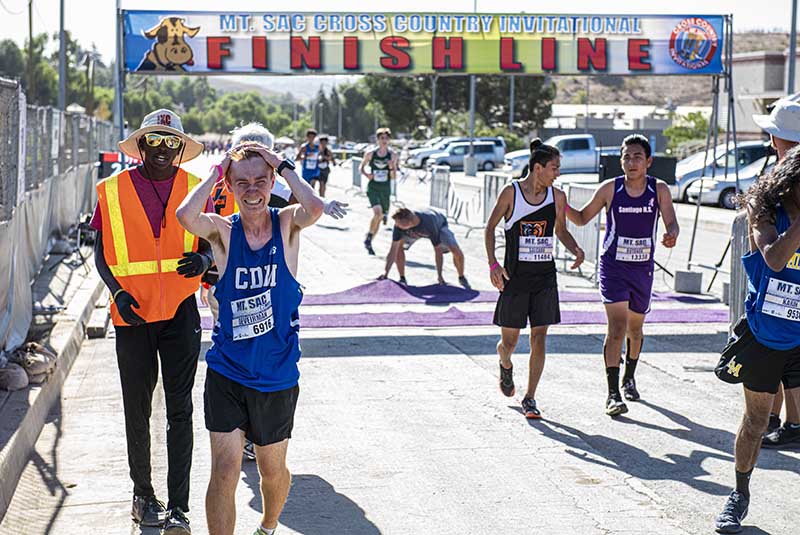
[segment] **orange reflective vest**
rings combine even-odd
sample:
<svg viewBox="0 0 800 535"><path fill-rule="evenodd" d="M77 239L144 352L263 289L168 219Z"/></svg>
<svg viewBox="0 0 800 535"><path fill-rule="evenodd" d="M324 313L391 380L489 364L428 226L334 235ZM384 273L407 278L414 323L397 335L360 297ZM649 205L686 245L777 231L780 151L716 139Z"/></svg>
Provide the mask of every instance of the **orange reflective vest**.
<svg viewBox="0 0 800 535"><path fill-rule="evenodd" d="M239 211L238 206L235 201L233 193L227 188L224 181L221 181L214 185L211 196L215 212L219 215L225 217L229 216Z"/></svg>
<svg viewBox="0 0 800 535"><path fill-rule="evenodd" d="M178 170L166 208L166 226L162 228L160 237L155 239L149 220L137 193L128 169L107 178L97 184L98 203L102 216L102 235L105 260L111 272L122 287L134 297L140 306L135 312L149 323L172 319L180 303L196 292L199 287L200 277L186 278L176 272L178 262L184 252L197 251L198 238L184 229L178 221L175 214L179 204L201 180L182 169ZM119 315L116 305L112 303L110 310L114 326L129 326Z"/></svg>

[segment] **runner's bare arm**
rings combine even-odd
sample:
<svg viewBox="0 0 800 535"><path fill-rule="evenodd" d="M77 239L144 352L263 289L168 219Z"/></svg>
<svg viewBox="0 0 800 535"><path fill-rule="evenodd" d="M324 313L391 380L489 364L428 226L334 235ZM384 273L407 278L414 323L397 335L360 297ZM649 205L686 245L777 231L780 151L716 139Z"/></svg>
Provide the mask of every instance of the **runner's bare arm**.
<svg viewBox="0 0 800 535"><path fill-rule="evenodd" d="M575 261L570 269L576 269L583 263L585 255L583 250L579 246L571 233L567 228L565 215L567 203L565 193L557 188L553 188L556 205L556 215L554 232L561 243L576 257Z"/></svg>
<svg viewBox="0 0 800 535"><path fill-rule="evenodd" d="M504 286L504 281L510 278L504 267L497 261L495 253L495 228L503 217L508 217L511 213L513 205L514 193L512 185L507 185L501 192L487 222L484 234L485 245L488 261L490 268L490 278L492 283L498 290L502 291ZM499 265L493 269L492 268L495 264Z"/></svg>
<svg viewBox="0 0 800 535"><path fill-rule="evenodd" d="M287 206L281 210L281 214L289 214L292 229L300 229L305 228L313 224L320 218L324 211L324 203L314 192L310 185L304 180L300 178L294 170L286 168L282 172L281 177L285 179L298 203ZM276 153L262 145L254 145L252 149L260 154L267 164L276 170L282 161L281 157Z"/></svg>
<svg viewBox="0 0 800 535"><path fill-rule="evenodd" d="M399 169L398 154L394 151L392 151L392 156L390 160L389 167L390 171L391 179L396 179L396 174Z"/></svg>
<svg viewBox="0 0 800 535"><path fill-rule="evenodd" d="M396 260L399 247L402 247L403 241L401 238L401 240L393 241L388 254L387 255L385 269L383 276L378 278L381 279L387 278L392 267Z"/></svg>
<svg viewBox="0 0 800 535"><path fill-rule="evenodd" d="M228 171L231 160L227 155L221 164L222 173L221 177L216 165L210 172L209 176L192 189L176 211L177 219L184 228L196 236L207 240L213 244L219 238L218 225L223 218L215 213L203 213L215 184Z"/></svg>
<svg viewBox="0 0 800 535"><path fill-rule="evenodd" d="M614 179L605 182L597 189L589 202L580 209L566 205L566 217L574 224L580 226L584 226L590 221L605 207L607 207L613 194Z"/></svg>
<svg viewBox="0 0 800 535"><path fill-rule="evenodd" d="M670 248L675 247L680 230L672 200L672 196L668 185L664 182L658 179L657 184L657 191L659 206L661 217L664 223L666 231L662 238L662 243L665 247Z"/></svg>
<svg viewBox="0 0 800 535"><path fill-rule="evenodd" d="M774 223L763 220L754 224L752 220L751 206L747 206L748 218L752 239L762 254L766 263L770 269L777 272L782 271L793 256L800 247L800 218L796 218L785 232L779 235Z"/></svg>
<svg viewBox="0 0 800 535"><path fill-rule="evenodd" d="M374 174L365 172L365 168L367 164L371 161L373 155L373 151L368 151L365 155L360 165L360 172L369 179L372 180Z"/></svg>

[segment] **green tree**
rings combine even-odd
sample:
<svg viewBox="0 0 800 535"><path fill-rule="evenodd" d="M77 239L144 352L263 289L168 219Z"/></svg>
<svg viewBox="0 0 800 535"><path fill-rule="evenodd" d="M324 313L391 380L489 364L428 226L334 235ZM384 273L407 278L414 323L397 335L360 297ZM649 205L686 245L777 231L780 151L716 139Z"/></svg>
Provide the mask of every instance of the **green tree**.
<svg viewBox="0 0 800 535"><path fill-rule="evenodd" d="M708 119L700 112L691 112L684 116L680 116L672 113L673 124L664 130L664 135L669 138L668 149L672 151L676 150L679 146L687 142L705 139L708 131L709 125Z"/></svg>
<svg viewBox="0 0 800 535"><path fill-rule="evenodd" d="M13 40L5 39L0 42L0 76L11 78L20 79L24 78L25 62L22 52L16 43Z"/></svg>

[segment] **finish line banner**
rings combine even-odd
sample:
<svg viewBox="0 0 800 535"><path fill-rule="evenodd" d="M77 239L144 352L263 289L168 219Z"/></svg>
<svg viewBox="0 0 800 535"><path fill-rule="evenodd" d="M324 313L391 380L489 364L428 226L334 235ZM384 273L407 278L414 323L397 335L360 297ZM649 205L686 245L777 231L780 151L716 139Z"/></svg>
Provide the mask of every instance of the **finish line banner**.
<svg viewBox="0 0 800 535"><path fill-rule="evenodd" d="M268 13L123 11L125 71L132 73L169 74L510 74L710 75L723 73L723 16L665 15L661 16L611 15L444 14L416 13Z"/></svg>

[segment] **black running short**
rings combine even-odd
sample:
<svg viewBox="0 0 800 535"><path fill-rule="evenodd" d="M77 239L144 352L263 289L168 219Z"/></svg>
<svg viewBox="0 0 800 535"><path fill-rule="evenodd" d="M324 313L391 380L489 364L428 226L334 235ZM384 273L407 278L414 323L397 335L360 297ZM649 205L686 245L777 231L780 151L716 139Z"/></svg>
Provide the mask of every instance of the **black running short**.
<svg viewBox="0 0 800 535"><path fill-rule="evenodd" d="M783 383L785 389L800 387L800 346L786 350L780 350L772 349L762 344L754 338L738 351L734 359L734 365L743 364L738 371L744 386L751 391L776 394L778 390L779 384Z"/></svg>
<svg viewBox="0 0 800 535"><path fill-rule="evenodd" d="M243 430L247 439L259 446L265 446L291 438L295 410L299 392L299 385L284 390L273 392L262 392L242 385L208 368L205 382L204 401L205 423L208 430L212 432L228 433L237 429Z"/></svg>
<svg viewBox="0 0 800 535"><path fill-rule="evenodd" d="M531 327L543 326L557 324L561 322L558 292L556 287L548 287L535 292L516 294L510 294L500 293L494 315L494 324L501 327L514 328L520 329L525 328L529 321Z"/></svg>
<svg viewBox="0 0 800 535"><path fill-rule="evenodd" d="M323 183L327 183L330 173L330 169L331 168L328 167L324 168L320 168L320 173L318 177L316 177L316 180L318 180Z"/></svg>

